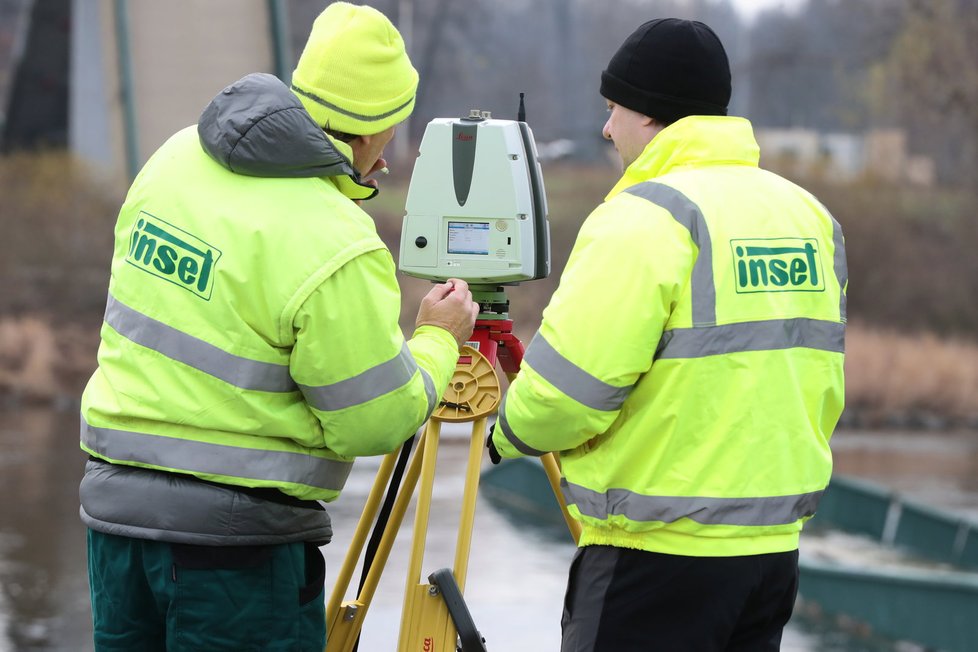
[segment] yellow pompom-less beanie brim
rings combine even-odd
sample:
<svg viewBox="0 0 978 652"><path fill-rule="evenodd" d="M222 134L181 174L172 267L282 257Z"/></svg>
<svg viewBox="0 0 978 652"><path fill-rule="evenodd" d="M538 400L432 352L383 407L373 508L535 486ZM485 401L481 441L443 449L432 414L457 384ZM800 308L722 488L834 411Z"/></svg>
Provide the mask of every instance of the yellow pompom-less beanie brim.
<svg viewBox="0 0 978 652"><path fill-rule="evenodd" d="M407 118L413 110L419 75L410 62L403 40L394 25L380 12L370 7L354 5L346 2L335 2L327 7L316 19L292 77L292 89L315 121L322 127L356 135L379 133Z"/></svg>

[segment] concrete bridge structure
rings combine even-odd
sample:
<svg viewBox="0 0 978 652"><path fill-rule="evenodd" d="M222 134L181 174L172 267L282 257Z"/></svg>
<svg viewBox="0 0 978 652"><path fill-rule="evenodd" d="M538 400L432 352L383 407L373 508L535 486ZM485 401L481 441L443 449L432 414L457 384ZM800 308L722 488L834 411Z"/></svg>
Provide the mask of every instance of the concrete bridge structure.
<svg viewBox="0 0 978 652"><path fill-rule="evenodd" d="M286 80L291 74L293 58L283 3L273 0L72 0L70 25L68 144L71 150L112 177L127 176L131 178L152 153L174 132L196 122L204 106L226 85L250 72L270 72Z"/></svg>

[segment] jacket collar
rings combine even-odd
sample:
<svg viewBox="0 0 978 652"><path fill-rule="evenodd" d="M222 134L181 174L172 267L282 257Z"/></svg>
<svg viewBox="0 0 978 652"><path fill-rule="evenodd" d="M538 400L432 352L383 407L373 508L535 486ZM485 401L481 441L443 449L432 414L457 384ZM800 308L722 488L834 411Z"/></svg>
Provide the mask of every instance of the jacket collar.
<svg viewBox="0 0 978 652"><path fill-rule="evenodd" d="M622 177L608 194L606 200L637 184L683 168L698 168L715 165L740 165L757 167L759 160L759 148L754 138L751 123L744 118L721 116L689 116L678 121L661 130L646 147L643 152L624 172Z"/></svg>
<svg viewBox="0 0 978 652"><path fill-rule="evenodd" d="M362 184L359 172L353 166L354 157L352 148L349 144L339 140L330 135L323 132L330 144L343 159L348 163L350 168L354 170L354 174L342 174L329 177L336 187L346 196L351 199L358 200L369 199L375 196L379 191L375 186Z"/></svg>

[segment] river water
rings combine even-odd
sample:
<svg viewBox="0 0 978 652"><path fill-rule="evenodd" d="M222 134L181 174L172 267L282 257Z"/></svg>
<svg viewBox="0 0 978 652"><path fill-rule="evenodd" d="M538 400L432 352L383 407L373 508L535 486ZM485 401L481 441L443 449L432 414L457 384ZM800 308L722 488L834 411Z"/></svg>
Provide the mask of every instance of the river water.
<svg viewBox="0 0 978 652"><path fill-rule="evenodd" d="M62 410L7 407L0 411L0 652L42 651L86 652L92 649L84 531L77 514L77 487L85 457L77 448L77 413L74 407ZM492 652L542 652L559 648L559 624L566 572L574 550L568 539L519 526L481 497L478 504L465 595L469 607ZM917 499L978 518L978 434L880 433L840 432L834 440L837 470L887 484ZM462 429L445 427L439 458L423 574L452 565L467 444ZM406 575L413 511L409 511L366 619L360 651L387 652L395 651ZM782 649L788 652L909 652L917 647L888 640L812 616L800 608L786 631ZM324 548L329 574L326 587L331 589L380 459L359 459L342 498L330 508L336 533L334 542Z"/></svg>

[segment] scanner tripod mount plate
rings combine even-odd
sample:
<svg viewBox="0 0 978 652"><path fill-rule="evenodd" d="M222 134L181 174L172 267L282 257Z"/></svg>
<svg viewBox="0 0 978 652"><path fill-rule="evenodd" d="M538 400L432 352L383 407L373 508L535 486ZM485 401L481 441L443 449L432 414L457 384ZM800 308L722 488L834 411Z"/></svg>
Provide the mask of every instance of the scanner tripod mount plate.
<svg viewBox="0 0 978 652"><path fill-rule="evenodd" d="M486 357L470 346L464 346L461 350L458 364L440 405L433 411L432 418L446 422L465 422L491 415L496 409L500 401L500 383L495 370Z"/></svg>

